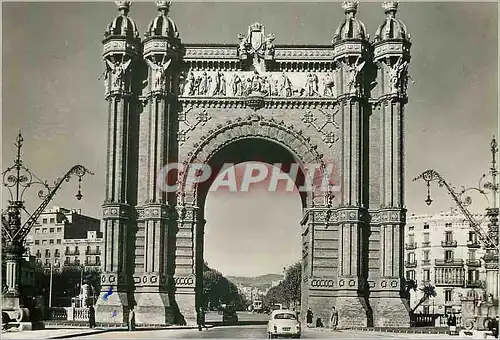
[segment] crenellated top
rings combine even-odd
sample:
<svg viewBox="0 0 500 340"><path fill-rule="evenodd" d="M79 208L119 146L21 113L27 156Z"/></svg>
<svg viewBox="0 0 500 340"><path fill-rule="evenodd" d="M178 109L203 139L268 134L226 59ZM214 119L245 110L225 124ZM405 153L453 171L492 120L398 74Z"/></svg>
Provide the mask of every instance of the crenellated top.
<svg viewBox="0 0 500 340"><path fill-rule="evenodd" d="M171 38L179 38L179 33L177 27L172 19L168 15L171 4L171 1L160 0L156 2L158 9L158 16L151 21L145 34L146 38L154 36L159 36Z"/></svg>
<svg viewBox="0 0 500 340"><path fill-rule="evenodd" d="M122 36L135 39L139 37L139 32L136 24L128 15L130 9L131 1L117 0L115 2L118 7L119 13L112 22L108 25L106 30L104 34L105 37L114 36Z"/></svg>
<svg viewBox="0 0 500 340"><path fill-rule="evenodd" d="M366 29L364 24L358 19L355 16L357 12L358 2L356 1L344 1L342 4L343 9L345 10L346 18L344 22L340 24L336 31L332 42L334 44L343 40L350 40L354 39L367 40L368 36L366 33Z"/></svg>
<svg viewBox="0 0 500 340"><path fill-rule="evenodd" d="M386 1L381 5L385 11L386 15L386 19L383 24L380 25L375 34L374 41L375 43L387 40L397 39L406 41L410 42L410 36L404 23L396 18L396 15L398 7L398 1Z"/></svg>

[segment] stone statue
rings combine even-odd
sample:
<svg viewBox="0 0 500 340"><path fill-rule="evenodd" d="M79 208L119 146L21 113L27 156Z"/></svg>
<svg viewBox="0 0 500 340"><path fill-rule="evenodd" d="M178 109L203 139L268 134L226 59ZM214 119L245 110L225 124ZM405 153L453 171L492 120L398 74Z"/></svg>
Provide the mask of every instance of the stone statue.
<svg viewBox="0 0 500 340"><path fill-rule="evenodd" d="M212 94L213 96L221 94L220 93L220 72L217 72L215 76L215 83L214 90Z"/></svg>
<svg viewBox="0 0 500 340"><path fill-rule="evenodd" d="M240 43L238 49L239 55L246 55L247 53L247 49L248 43L246 35L243 34L239 34L238 37L240 41Z"/></svg>
<svg viewBox="0 0 500 340"><path fill-rule="evenodd" d="M179 94L180 96L184 95L184 94L186 87L187 83L187 79L185 73L181 73L179 76Z"/></svg>
<svg viewBox="0 0 500 340"><path fill-rule="evenodd" d="M309 72L306 78L306 83L307 95L309 96L313 96L315 95L320 96L318 89L318 79L316 75Z"/></svg>
<svg viewBox="0 0 500 340"><path fill-rule="evenodd" d="M262 88L261 78L258 72L254 70L254 74L252 78L251 79L251 93L260 92L261 92Z"/></svg>
<svg viewBox="0 0 500 340"><path fill-rule="evenodd" d="M220 83L219 94L223 96L226 96L226 82L225 75L221 72L219 72L219 81Z"/></svg>
<svg viewBox="0 0 500 340"><path fill-rule="evenodd" d="M403 62L400 56L395 65L389 70L390 76L390 86L391 84L390 93L396 93L400 90L403 90L403 88L406 83L406 73L408 66L408 61Z"/></svg>
<svg viewBox="0 0 500 340"><path fill-rule="evenodd" d="M232 82L232 88L234 97L235 96L242 96L243 92L243 86L242 79L236 74L234 74Z"/></svg>
<svg viewBox="0 0 500 340"><path fill-rule="evenodd" d="M125 73L131 62L131 59L126 62L121 62L121 63L117 61L113 64L112 62L106 59L106 62L109 67L112 71L112 90L118 90L123 89L124 79L124 77Z"/></svg>
<svg viewBox="0 0 500 340"><path fill-rule="evenodd" d="M200 88L202 81L202 77L200 76L198 76L195 81L194 89L194 93L196 94L200 94Z"/></svg>
<svg viewBox="0 0 500 340"><path fill-rule="evenodd" d="M272 32L271 34L267 35L265 43L266 43L266 46L265 55L270 56L274 56L275 48L274 44L275 36Z"/></svg>
<svg viewBox="0 0 500 340"><path fill-rule="evenodd" d="M270 95L271 90L269 81L266 75L261 78L261 91L265 96Z"/></svg>
<svg viewBox="0 0 500 340"><path fill-rule="evenodd" d="M365 61L361 62L360 63L361 57L358 57L354 65L349 67L350 77L349 75L348 89L350 93L357 93L359 88L358 77L366 62Z"/></svg>
<svg viewBox="0 0 500 340"><path fill-rule="evenodd" d="M334 83L333 75L330 73L329 72L323 80L324 84L324 88L323 95L326 96L334 96L334 94L333 89L335 84Z"/></svg>
<svg viewBox="0 0 500 340"><path fill-rule="evenodd" d="M208 76L207 81L207 86L206 90L205 95L209 95L211 90L212 81L212 76Z"/></svg>
<svg viewBox="0 0 500 340"><path fill-rule="evenodd" d="M168 68L171 63L171 60L164 62L156 64L151 61L147 59L146 60L147 62L151 68L152 69L154 81L152 90L154 91L159 90L163 90L164 88L165 78L166 72Z"/></svg>
<svg viewBox="0 0 500 340"><path fill-rule="evenodd" d="M279 81L276 79L272 79L271 77L270 82L271 92L271 96L279 96Z"/></svg>
<svg viewBox="0 0 500 340"><path fill-rule="evenodd" d="M188 91L188 95L192 96L196 94L196 80L193 73L191 72L190 72L187 79Z"/></svg>
<svg viewBox="0 0 500 340"><path fill-rule="evenodd" d="M283 71L282 75L281 88L281 95L287 97L291 97L292 95L292 87L290 79L287 76Z"/></svg>
<svg viewBox="0 0 500 340"><path fill-rule="evenodd" d="M199 95L203 95L207 94L208 90L208 76L206 72L203 72L202 76L198 78L200 79L200 81L198 89L198 93Z"/></svg>

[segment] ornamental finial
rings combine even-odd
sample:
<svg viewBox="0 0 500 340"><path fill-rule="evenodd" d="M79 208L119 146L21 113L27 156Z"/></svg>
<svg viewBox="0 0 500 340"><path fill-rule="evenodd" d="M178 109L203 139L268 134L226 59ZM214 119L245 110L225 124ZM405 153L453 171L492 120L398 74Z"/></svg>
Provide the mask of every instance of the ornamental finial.
<svg viewBox="0 0 500 340"><path fill-rule="evenodd" d="M161 0L157 0L159 1L155 1L159 11L162 10L168 11L169 10L172 3L171 1Z"/></svg>
<svg viewBox="0 0 500 340"><path fill-rule="evenodd" d="M398 7L398 1L384 1L382 4L382 8L383 8L386 14L391 14L395 15L397 11Z"/></svg>
<svg viewBox="0 0 500 340"><path fill-rule="evenodd" d="M115 0L115 4L117 5L119 11L125 14L126 14L129 12L131 4L131 1L125 0Z"/></svg>
<svg viewBox="0 0 500 340"><path fill-rule="evenodd" d="M343 1L342 3L342 7L345 11L345 13L356 13L359 2L350 0L351 1Z"/></svg>

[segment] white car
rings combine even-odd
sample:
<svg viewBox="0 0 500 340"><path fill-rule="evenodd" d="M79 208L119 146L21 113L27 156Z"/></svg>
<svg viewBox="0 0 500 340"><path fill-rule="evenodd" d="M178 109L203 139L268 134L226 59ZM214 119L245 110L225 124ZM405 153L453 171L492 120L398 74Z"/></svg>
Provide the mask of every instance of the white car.
<svg viewBox="0 0 500 340"><path fill-rule="evenodd" d="M272 311L268 324L267 328L268 338L289 337L300 338L301 334L301 325L297 318L296 312L291 310L283 309Z"/></svg>

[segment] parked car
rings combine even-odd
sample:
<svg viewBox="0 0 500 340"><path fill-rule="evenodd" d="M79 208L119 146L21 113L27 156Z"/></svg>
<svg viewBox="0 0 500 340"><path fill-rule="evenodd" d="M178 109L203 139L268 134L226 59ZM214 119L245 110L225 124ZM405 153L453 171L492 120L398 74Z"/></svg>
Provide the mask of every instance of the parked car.
<svg viewBox="0 0 500 340"><path fill-rule="evenodd" d="M280 310L274 310L271 314L268 324L267 328L268 338L287 337L301 338L301 324L297 319L295 311L282 309Z"/></svg>

